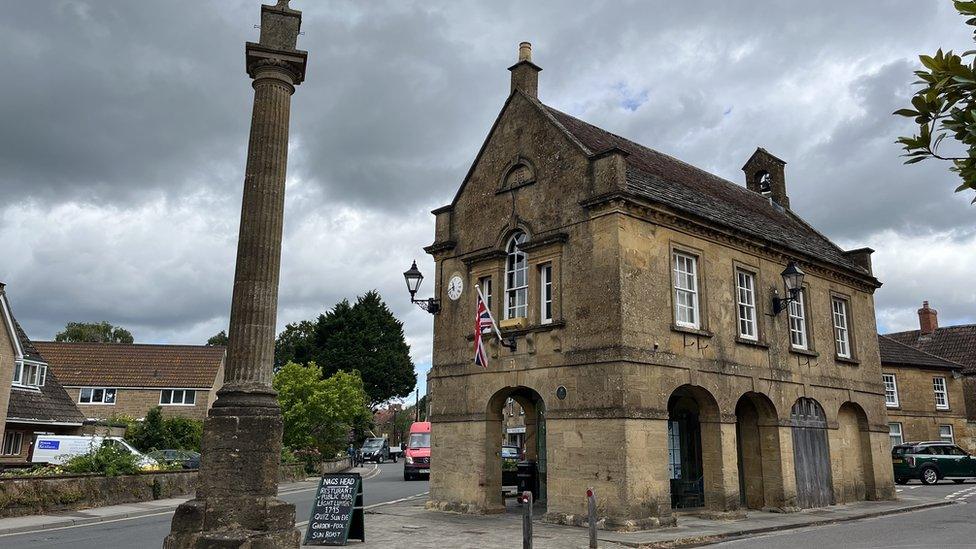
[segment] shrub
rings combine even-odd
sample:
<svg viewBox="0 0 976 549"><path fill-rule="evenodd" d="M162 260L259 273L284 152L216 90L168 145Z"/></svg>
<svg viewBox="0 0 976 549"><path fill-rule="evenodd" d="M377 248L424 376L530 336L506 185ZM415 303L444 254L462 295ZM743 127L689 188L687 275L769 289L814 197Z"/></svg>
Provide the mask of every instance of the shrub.
<svg viewBox="0 0 976 549"><path fill-rule="evenodd" d="M66 461L61 467L65 472L77 474L90 473L103 474L107 476L114 476L138 473L139 469L139 458L123 447L103 444L97 449L89 453L75 456Z"/></svg>
<svg viewBox="0 0 976 549"><path fill-rule="evenodd" d="M141 451L146 452L165 449L182 449L199 451L203 428L203 421L182 417L163 418L161 408L157 406L150 410L142 422L132 425L126 432L126 439Z"/></svg>

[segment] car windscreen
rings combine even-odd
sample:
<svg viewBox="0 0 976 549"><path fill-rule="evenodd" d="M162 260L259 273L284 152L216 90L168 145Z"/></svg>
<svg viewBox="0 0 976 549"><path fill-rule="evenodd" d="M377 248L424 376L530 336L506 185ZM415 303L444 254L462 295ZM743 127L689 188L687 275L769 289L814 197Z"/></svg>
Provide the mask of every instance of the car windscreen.
<svg viewBox="0 0 976 549"><path fill-rule="evenodd" d="M430 448L430 433L414 433L410 435L409 444L409 448L413 449L422 448Z"/></svg>
<svg viewBox="0 0 976 549"><path fill-rule="evenodd" d="M513 459L518 457L519 452L517 448L511 447L502 447L501 457L504 458Z"/></svg>
<svg viewBox="0 0 976 549"><path fill-rule="evenodd" d="M364 442L363 448L368 449L373 449L382 447L384 441L375 439L371 439Z"/></svg>

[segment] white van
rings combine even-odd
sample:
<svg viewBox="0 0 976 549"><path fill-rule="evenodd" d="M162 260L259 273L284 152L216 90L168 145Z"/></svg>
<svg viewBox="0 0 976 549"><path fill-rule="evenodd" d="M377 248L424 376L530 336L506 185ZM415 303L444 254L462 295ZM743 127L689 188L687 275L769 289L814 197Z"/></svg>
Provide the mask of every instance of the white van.
<svg viewBox="0 0 976 549"><path fill-rule="evenodd" d="M62 464L72 457L89 453L96 450L104 444L116 445L137 456L140 469L152 469L158 466L157 462L141 453L120 437L86 436L52 435L37 435L30 461L32 463Z"/></svg>

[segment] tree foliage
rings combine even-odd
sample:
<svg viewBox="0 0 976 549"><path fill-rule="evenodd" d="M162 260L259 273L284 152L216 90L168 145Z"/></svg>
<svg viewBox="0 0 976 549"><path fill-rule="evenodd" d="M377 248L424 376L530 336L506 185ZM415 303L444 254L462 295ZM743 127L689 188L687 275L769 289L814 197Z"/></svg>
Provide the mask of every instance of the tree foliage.
<svg viewBox="0 0 976 549"><path fill-rule="evenodd" d="M221 346L225 347L228 345L229 339L226 331L222 330L210 338L209 338L206 344L208 346Z"/></svg>
<svg viewBox="0 0 976 549"><path fill-rule="evenodd" d="M305 366L289 361L274 375L273 386L278 393L284 424L283 442L286 446L297 450L314 448L324 456L333 456L346 447L349 433L357 423L368 417L367 397L359 374L340 371L323 380L320 368L313 362Z"/></svg>
<svg viewBox="0 0 976 549"><path fill-rule="evenodd" d="M94 473L112 476L134 474L139 471L139 457L119 445L108 445L103 443L99 448L88 453L74 456L67 460L61 467L64 471L77 474Z"/></svg>
<svg viewBox="0 0 976 549"><path fill-rule="evenodd" d="M306 321L296 324L289 324L276 341L276 364L284 364L291 361L301 364L317 363L321 368L324 379L340 371L358 371L362 379L371 407L395 397L407 397L416 385L416 376L403 331L403 325L391 312L377 292L371 291L357 299L355 305L343 300L315 321Z"/></svg>
<svg viewBox="0 0 976 549"><path fill-rule="evenodd" d="M81 322L68 322L64 330L56 335L55 340L59 342L84 342L107 343L122 343L131 344L134 340L132 334L127 330L119 326L114 326L106 321L89 323Z"/></svg>
<svg viewBox="0 0 976 549"><path fill-rule="evenodd" d="M156 406L149 411L142 422L136 423L127 429L126 439L142 452L166 449L181 449L199 451L203 428L203 421L182 417L176 417L164 418L160 407Z"/></svg>
<svg viewBox="0 0 976 549"><path fill-rule="evenodd" d="M912 164L927 159L935 159L952 162L950 170L956 172L963 181L955 191L976 190L976 57L976 50L969 50L960 55L940 49L933 56L919 55L923 68L914 73L920 79L914 83L921 86L911 99L912 108L899 109L893 114L913 118L920 132L911 136L898 138L896 142L902 145L907 159L905 164ZM968 18L966 24L976 29L976 1L954 1L956 11ZM955 155L945 154L941 147L948 136L965 147L965 154ZM962 60L967 57L974 59L968 63Z"/></svg>

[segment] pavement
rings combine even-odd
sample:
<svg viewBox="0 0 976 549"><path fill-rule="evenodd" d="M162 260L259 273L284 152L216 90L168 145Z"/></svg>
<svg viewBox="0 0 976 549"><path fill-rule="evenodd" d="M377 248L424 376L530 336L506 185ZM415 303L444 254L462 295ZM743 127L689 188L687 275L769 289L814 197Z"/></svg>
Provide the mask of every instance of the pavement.
<svg viewBox="0 0 976 549"><path fill-rule="evenodd" d="M725 547L820 549L827 547L974 547L972 524L976 523L976 505L967 505L969 498L976 498L976 484L943 483L931 487L914 484L898 487L898 502L865 502L786 514L750 512L741 520L710 520L687 514L679 515L677 527L627 533L599 531L600 547L688 547L715 544ZM364 476L367 542L349 541L349 546L410 548L429 547L469 548L518 547L521 543L521 509L513 500L509 500L509 512L501 515L465 515L425 510L427 481L403 482L401 464L386 464L356 469ZM174 508L186 499L172 499L45 515L0 519L0 547L41 549L67 546L82 549L158 547L166 535ZM588 546L587 529L547 524L534 521L534 548L571 548ZM304 531L318 479L280 486L280 498L295 503L299 527Z"/></svg>
<svg viewBox="0 0 976 549"><path fill-rule="evenodd" d="M148 547L160 547L163 539L169 531L171 519L176 507L189 498L170 499L32 516L0 519L0 549L37 549L70 547L74 549L142 549ZM424 481L404 482L402 478L402 464L368 465L352 470L364 476L364 502L368 508L390 501L404 501L404 498L426 496L428 483ZM279 487L279 498L296 505L297 526L304 529L311 511L311 504L318 482L317 477L301 482L284 484Z"/></svg>

